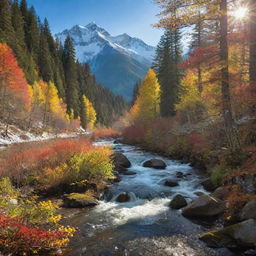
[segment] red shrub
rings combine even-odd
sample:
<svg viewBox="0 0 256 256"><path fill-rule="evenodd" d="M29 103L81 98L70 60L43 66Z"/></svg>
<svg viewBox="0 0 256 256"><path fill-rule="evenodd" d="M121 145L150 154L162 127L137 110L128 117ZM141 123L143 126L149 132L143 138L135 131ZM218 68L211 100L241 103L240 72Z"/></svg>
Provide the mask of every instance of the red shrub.
<svg viewBox="0 0 256 256"><path fill-rule="evenodd" d="M142 142L145 137L147 132L147 128L146 125L141 125L137 124L126 128L123 132L122 136L128 141L138 143Z"/></svg>
<svg viewBox="0 0 256 256"><path fill-rule="evenodd" d="M18 184L23 183L26 176L31 176L36 175L44 169L47 168L53 168L59 164L64 162L74 155L90 150L93 146L87 140L63 139L49 142L37 143L33 143L16 146L15 150L10 149L0 160L1 164L0 169L0 177L6 175L10 177L14 181Z"/></svg>
<svg viewBox="0 0 256 256"><path fill-rule="evenodd" d="M62 232L51 231L47 231L43 229L33 228L28 226L24 224L22 218L15 218L9 217L0 212L0 248L3 253L10 253L13 255L26 255L33 251L39 251L45 248L53 248L56 241L60 239L65 238L65 234Z"/></svg>
<svg viewBox="0 0 256 256"><path fill-rule="evenodd" d="M103 129L98 129L93 132L93 134L92 139L95 140L101 139L116 138L120 137L120 132L111 128L105 128Z"/></svg>

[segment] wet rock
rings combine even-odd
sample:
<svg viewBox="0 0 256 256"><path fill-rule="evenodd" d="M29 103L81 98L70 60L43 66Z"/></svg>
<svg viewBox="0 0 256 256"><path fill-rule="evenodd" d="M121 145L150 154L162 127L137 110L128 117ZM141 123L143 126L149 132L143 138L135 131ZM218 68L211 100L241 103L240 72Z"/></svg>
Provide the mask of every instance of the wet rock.
<svg viewBox="0 0 256 256"><path fill-rule="evenodd" d="M176 172L176 177L178 178L182 178L186 176L181 172L179 171Z"/></svg>
<svg viewBox="0 0 256 256"><path fill-rule="evenodd" d="M121 143L121 139L118 139L114 140L113 144L120 144Z"/></svg>
<svg viewBox="0 0 256 256"><path fill-rule="evenodd" d="M130 197L128 193L124 192L122 193L121 193L117 196L116 201L121 203L125 202L129 202L130 201Z"/></svg>
<svg viewBox="0 0 256 256"><path fill-rule="evenodd" d="M205 195L205 193L198 191L199 192L194 192L195 195L200 196Z"/></svg>
<svg viewBox="0 0 256 256"><path fill-rule="evenodd" d="M157 169L165 169L167 165L166 164L163 160L157 159L152 159L150 160L149 160L143 163L143 167L145 167Z"/></svg>
<svg viewBox="0 0 256 256"><path fill-rule="evenodd" d="M225 202L223 201L208 195L203 195L193 200L187 207L183 208L182 213L184 216L189 217L211 217L219 215L223 213L225 209Z"/></svg>
<svg viewBox="0 0 256 256"><path fill-rule="evenodd" d="M175 196L170 203L170 207L173 209L179 209L184 207L187 206L187 202L185 198L181 195L179 194Z"/></svg>
<svg viewBox="0 0 256 256"><path fill-rule="evenodd" d="M114 170L118 173L123 174L124 174L128 171L127 168L120 166L116 166Z"/></svg>
<svg viewBox="0 0 256 256"><path fill-rule="evenodd" d="M99 204L99 202L94 198L85 194L75 193L71 193L73 194L67 194L63 196L63 207L70 208L82 208L95 206Z"/></svg>
<svg viewBox="0 0 256 256"><path fill-rule="evenodd" d="M199 237L201 240L205 242L208 246L217 248L226 247L230 248L241 247L245 247L252 248L256 246L256 220L252 219L247 220L224 228L219 230L217 230L203 234Z"/></svg>
<svg viewBox="0 0 256 256"><path fill-rule="evenodd" d="M84 181L77 182L70 184L66 185L65 188L65 193L69 193L67 194L74 193L84 193L88 190L92 190L96 192L97 192L97 184L95 183L89 182L86 180L82 180Z"/></svg>
<svg viewBox="0 0 256 256"><path fill-rule="evenodd" d="M127 171L122 174L125 175L135 175L137 173L133 171L128 171L127 169Z"/></svg>
<svg viewBox="0 0 256 256"><path fill-rule="evenodd" d="M113 161L116 167L122 167L127 168L131 167L131 163L125 155L121 153L115 152L112 156Z"/></svg>
<svg viewBox="0 0 256 256"><path fill-rule="evenodd" d="M240 215L240 220L256 219L256 201L251 201L247 203L242 209Z"/></svg>
<svg viewBox="0 0 256 256"><path fill-rule="evenodd" d="M201 182L201 184L204 188L206 190L210 192L212 192L216 189L217 189L218 186L214 185L209 178Z"/></svg>
<svg viewBox="0 0 256 256"><path fill-rule="evenodd" d="M220 187L218 188L211 194L212 196L221 200L224 200L227 195L228 191L227 188L223 187Z"/></svg>
<svg viewBox="0 0 256 256"><path fill-rule="evenodd" d="M166 180L164 183L165 186L174 187L179 185L177 181L171 180Z"/></svg>

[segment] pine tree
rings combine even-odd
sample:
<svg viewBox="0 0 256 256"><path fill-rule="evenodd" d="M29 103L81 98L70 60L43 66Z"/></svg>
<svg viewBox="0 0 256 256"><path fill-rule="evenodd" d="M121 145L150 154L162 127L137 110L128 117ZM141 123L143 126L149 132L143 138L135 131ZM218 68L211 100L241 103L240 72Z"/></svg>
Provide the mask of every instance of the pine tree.
<svg viewBox="0 0 256 256"><path fill-rule="evenodd" d="M12 25L11 8L11 4L9 0L1 0L0 3L0 41L3 42L7 43L9 46L14 47L15 47L15 41L16 43L15 37L15 33L14 29Z"/></svg>
<svg viewBox="0 0 256 256"><path fill-rule="evenodd" d="M54 81L53 80L53 72L52 68L53 64L52 59L50 53L48 42L45 34L44 33L43 26L41 29L39 50L38 53L38 62L39 74L42 79L46 82Z"/></svg>
<svg viewBox="0 0 256 256"><path fill-rule="evenodd" d="M164 117L172 116L175 115L175 104L177 103L178 99L179 88L180 80L181 73L178 67L181 59L180 48L180 36L178 30L169 30L167 29L161 39L157 47L155 59L153 65L157 73L158 80L160 84L161 88L161 102L160 106L161 114Z"/></svg>
<svg viewBox="0 0 256 256"><path fill-rule="evenodd" d="M63 55L63 60L65 76L66 93L67 113L69 114L71 113L71 109L73 109L74 113L74 117L76 118L78 117L80 112L79 95L77 76L76 62L75 59L75 52L72 39L71 37L67 37L65 41Z"/></svg>
<svg viewBox="0 0 256 256"><path fill-rule="evenodd" d="M25 38L27 47L30 52L36 57L38 56L39 46L39 37L40 39L39 32L39 26L38 21L36 16L35 11L33 7L31 7L24 18L25 23Z"/></svg>
<svg viewBox="0 0 256 256"><path fill-rule="evenodd" d="M217 19L219 23L218 39L219 47L219 56L221 68L220 71L220 80L222 96L222 115L224 120L227 142L232 151L239 151L240 149L239 137L236 131L236 126L234 121L232 108L231 105L230 87L228 64L228 56L227 33L228 24L227 15L227 0L213 1L209 0L203 1L193 0L189 1L183 0L178 1L160 0L155 0L163 10L161 19L158 26L166 28L179 28L197 24L199 19L206 21L215 20ZM204 9L204 12L197 12L200 8ZM185 4L186 8L183 8Z"/></svg>

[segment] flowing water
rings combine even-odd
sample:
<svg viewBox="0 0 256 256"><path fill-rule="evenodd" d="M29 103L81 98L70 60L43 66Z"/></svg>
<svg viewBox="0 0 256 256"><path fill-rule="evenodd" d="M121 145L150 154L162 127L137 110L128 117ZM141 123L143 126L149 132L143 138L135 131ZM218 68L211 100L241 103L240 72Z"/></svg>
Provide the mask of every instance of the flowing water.
<svg viewBox="0 0 256 256"><path fill-rule="evenodd" d="M185 218L181 214L180 210L171 210L169 206L171 198L177 194L183 195L189 201L196 197L195 192L201 192L206 193L200 184L201 177L187 164L182 164L154 154L145 152L136 147L120 144L112 144L112 141L103 141L95 143L97 145L107 145L112 146L115 151L122 152L131 161L132 165L129 170L137 173L133 175L121 175L121 182L114 184L106 193L101 200L99 205L92 209L71 211L66 213L66 220L69 224L78 228L78 232L71 243L71 247L66 255L71 255L78 256L82 255L97 256L106 256L110 255L131 256L141 255L148 256L160 256L164 255L177 256L190 256L233 255L226 251L215 251L206 247L204 244L197 239L197 235L207 231L207 227L196 224ZM143 162L156 157L165 161L168 167L164 170L159 170L142 167ZM131 200L125 203L119 203L115 201L116 197L123 192L129 193ZM168 187L163 185L166 179L175 179L180 185L176 187ZM185 177L178 179L176 176L176 172L182 172Z"/></svg>

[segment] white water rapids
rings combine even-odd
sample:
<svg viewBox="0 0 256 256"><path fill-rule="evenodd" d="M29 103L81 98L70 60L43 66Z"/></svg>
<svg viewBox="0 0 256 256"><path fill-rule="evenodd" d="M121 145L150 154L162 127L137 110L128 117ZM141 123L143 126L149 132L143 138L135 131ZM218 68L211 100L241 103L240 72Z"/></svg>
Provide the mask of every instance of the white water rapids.
<svg viewBox="0 0 256 256"><path fill-rule="evenodd" d="M100 141L93 144L100 146L112 146L115 151L123 153L130 161L132 165L128 170L137 173L133 175L121 175L121 181L114 184L105 194L99 205L90 210L82 210L75 214L68 220L70 225L78 227L78 234L72 242L72 247L67 255L78 256L82 255L95 256L165 256L228 256L234 254L220 253L208 248L197 239L197 235L206 231L207 229L190 221L182 216L180 211L170 209L169 204L171 200L176 194L180 194L184 196L188 202L196 197L196 192L207 193L200 184L202 178L187 164L182 164L178 161L174 161L154 154L143 151L137 147L120 144L113 144L113 141ZM142 166L145 161L153 158L162 159L168 167L164 170L158 170L150 168L146 168ZM124 192L128 193L131 199L129 202L121 203L115 201L118 195ZM179 185L175 187L164 186L164 182L168 179L176 181ZM182 178L177 178L177 172L182 173Z"/></svg>

